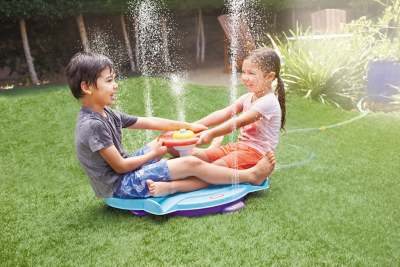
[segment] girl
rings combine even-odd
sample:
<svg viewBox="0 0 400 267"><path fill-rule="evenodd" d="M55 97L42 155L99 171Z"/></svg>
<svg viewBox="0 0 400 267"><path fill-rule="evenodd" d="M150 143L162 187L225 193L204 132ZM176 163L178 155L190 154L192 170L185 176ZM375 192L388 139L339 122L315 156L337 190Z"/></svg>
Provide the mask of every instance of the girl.
<svg viewBox="0 0 400 267"><path fill-rule="evenodd" d="M209 127L224 123L214 128L199 133L200 138L196 145L208 144L213 138L220 137L207 149L192 149L192 155L206 162L210 162L214 165L238 169L240 174L248 169L252 170L264 162L269 163L262 165L269 170L263 174L264 178L253 184L260 185L274 169L275 163L273 152L278 143L278 137L279 129L285 130L285 97L284 84L279 76L280 70L280 58L273 49L263 48L252 51L245 59L242 66L242 80L249 92L238 99L235 103L224 109L216 111L202 119L196 122ZM212 183L221 184L220 174L211 170L212 178L205 180L192 177L172 182L159 182L147 181L151 196L163 196L167 194L197 190L208 187ZM231 143L222 147L218 147L222 142L222 136L240 128L240 133L238 142L234 144ZM277 78L277 86L274 91L270 85ZM247 182L239 177L238 183ZM171 163L175 162L181 166L181 162L170 160ZM238 117L233 117L240 113L243 113ZM201 169L209 167L203 165ZM189 159L192 157L183 157Z"/></svg>
<svg viewBox="0 0 400 267"><path fill-rule="evenodd" d="M234 103L226 108L216 111L197 122L209 127L224 123L212 129L204 131L199 134L200 138L197 144L198 146L208 144L213 138L225 135L239 128L240 132L237 144L230 143L222 147L214 147L206 149L194 149L192 154L206 162L211 162L214 164L231 168L246 169L253 167L260 161L269 148L274 151L278 143L278 137L279 129L284 130L286 109L285 106L285 95L284 84L282 80L279 76L280 70L280 59L276 52L270 48L262 48L253 51L245 58L242 68L242 80L249 92L241 97ZM271 84L277 78L277 86L275 91L272 89ZM234 116L242 112L240 116L236 117ZM221 137L218 142L223 142Z"/></svg>

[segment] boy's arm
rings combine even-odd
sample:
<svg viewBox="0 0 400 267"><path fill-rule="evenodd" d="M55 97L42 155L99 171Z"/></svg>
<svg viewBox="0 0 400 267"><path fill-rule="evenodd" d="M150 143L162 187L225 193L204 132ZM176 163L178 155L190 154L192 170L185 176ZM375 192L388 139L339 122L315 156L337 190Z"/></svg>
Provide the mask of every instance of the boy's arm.
<svg viewBox="0 0 400 267"><path fill-rule="evenodd" d="M149 152L144 155L133 157L125 158L121 157L121 156L117 149L114 145L99 150L100 154L113 169L116 172L120 174L126 173L130 171L134 170L140 167L144 164L156 158L160 158L166 154L168 148L162 145L162 141L156 144L156 147Z"/></svg>
<svg viewBox="0 0 400 267"><path fill-rule="evenodd" d="M204 145L210 143L213 138L231 133L234 128L238 129L261 119L267 119L263 115L254 109L250 109L242 114L238 117L232 118L226 122L212 129L203 132L199 134L200 138L196 145L197 146Z"/></svg>
<svg viewBox="0 0 400 267"><path fill-rule="evenodd" d="M228 120L232 117L235 116L241 112L242 112L243 108L243 107L240 103L236 101L236 102L229 106L223 109L216 111L201 119L195 122L195 123L199 123L209 127L217 125Z"/></svg>
<svg viewBox="0 0 400 267"><path fill-rule="evenodd" d="M161 118L153 117L138 117L138 119L136 123L128 127L128 129L146 129L150 130L169 131L182 129L186 129L191 130L194 132L199 132L208 129L208 128L201 124L195 123L189 123L170 120Z"/></svg>

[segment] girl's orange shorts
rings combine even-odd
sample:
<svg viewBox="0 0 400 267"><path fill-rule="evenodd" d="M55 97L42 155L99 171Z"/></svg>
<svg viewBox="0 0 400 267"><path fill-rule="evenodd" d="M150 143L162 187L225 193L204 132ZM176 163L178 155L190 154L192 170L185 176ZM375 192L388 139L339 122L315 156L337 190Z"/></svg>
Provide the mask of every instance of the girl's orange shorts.
<svg viewBox="0 0 400 267"><path fill-rule="evenodd" d="M215 148L205 149L204 151L208 157L211 162L213 162L219 159L223 159L227 164L230 168L234 168L235 153L237 155L237 165L239 170L248 169L254 166L261 160L263 156L260 152L255 149L245 145L236 143L236 150L233 143L229 143L225 146Z"/></svg>

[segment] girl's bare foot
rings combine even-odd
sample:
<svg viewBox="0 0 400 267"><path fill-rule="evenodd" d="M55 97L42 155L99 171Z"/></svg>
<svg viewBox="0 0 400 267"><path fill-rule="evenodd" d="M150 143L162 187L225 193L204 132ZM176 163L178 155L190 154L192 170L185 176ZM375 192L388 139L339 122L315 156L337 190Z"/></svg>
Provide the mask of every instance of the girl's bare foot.
<svg viewBox="0 0 400 267"><path fill-rule="evenodd" d="M274 157L274 153L269 149L264 156L253 168L249 169L252 173L254 175L254 179L252 183L250 184L257 185L261 185L270 174L271 174L275 167L276 162Z"/></svg>
<svg viewBox="0 0 400 267"><path fill-rule="evenodd" d="M149 188L150 194L151 196L156 197L164 197L174 193L173 191L172 184L171 182L155 182L151 180L148 180L146 181Z"/></svg>
<svg viewBox="0 0 400 267"><path fill-rule="evenodd" d="M208 148L213 148L220 147L222 144L224 137L225 136L220 136L215 138L214 138L212 142Z"/></svg>

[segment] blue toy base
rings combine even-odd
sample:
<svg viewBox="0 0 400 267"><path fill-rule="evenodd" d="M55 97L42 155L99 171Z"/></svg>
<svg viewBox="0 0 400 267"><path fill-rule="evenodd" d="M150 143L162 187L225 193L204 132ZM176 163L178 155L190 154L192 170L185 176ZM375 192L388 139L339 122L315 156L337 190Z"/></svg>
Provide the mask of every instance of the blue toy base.
<svg viewBox="0 0 400 267"><path fill-rule="evenodd" d="M172 216L199 216L210 213L224 213L236 211L241 209L245 206L242 201L248 193L268 189L268 177L261 186L254 186L246 183L235 186L227 185L213 185L205 189L191 192L171 195L167 197L154 197L142 199L132 199L110 198L106 198L105 201L108 205L115 208L129 210L133 213L139 216L145 216L149 213L157 215L163 215L168 214Z"/></svg>

